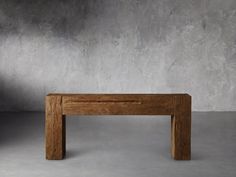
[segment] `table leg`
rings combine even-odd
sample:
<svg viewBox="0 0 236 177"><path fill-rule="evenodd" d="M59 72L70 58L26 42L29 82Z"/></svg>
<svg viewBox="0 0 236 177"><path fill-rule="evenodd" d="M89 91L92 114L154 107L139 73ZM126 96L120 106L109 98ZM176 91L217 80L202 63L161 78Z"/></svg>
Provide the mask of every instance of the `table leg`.
<svg viewBox="0 0 236 177"><path fill-rule="evenodd" d="M64 158L66 149L65 134L65 120L65 115L62 115L62 97L60 96L46 96L46 113L45 118L46 128L45 132L46 140L46 159L51 160L59 160Z"/></svg>
<svg viewBox="0 0 236 177"><path fill-rule="evenodd" d="M191 158L191 96L176 96L174 100L174 115L171 116L171 145L172 143L171 151L172 157L176 160L190 160Z"/></svg>

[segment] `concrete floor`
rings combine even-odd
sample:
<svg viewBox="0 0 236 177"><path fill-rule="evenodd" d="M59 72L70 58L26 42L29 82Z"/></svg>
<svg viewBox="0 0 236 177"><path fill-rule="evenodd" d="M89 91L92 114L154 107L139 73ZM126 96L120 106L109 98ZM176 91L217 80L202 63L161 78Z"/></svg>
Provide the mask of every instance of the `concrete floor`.
<svg viewBox="0 0 236 177"><path fill-rule="evenodd" d="M182 177L188 176L195 177L236 177L236 112L193 113L192 130L192 161L175 161L170 158L170 118L162 116L127 116L67 117L67 155L66 159L57 161L51 161L45 160L44 147L44 114L35 112L28 113L24 112L21 113L0 113L0 177L61 177L73 176L90 177Z"/></svg>

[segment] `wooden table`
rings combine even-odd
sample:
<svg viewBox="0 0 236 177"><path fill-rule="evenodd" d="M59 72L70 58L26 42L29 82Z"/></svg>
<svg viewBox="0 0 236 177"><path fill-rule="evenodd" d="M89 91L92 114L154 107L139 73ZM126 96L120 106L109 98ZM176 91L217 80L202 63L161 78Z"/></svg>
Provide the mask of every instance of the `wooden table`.
<svg viewBox="0 0 236 177"><path fill-rule="evenodd" d="M171 115L171 153L173 158L177 160L191 160L191 96L187 94L50 94L46 96L46 159L55 160L63 159L66 153L65 128L65 116L68 115Z"/></svg>

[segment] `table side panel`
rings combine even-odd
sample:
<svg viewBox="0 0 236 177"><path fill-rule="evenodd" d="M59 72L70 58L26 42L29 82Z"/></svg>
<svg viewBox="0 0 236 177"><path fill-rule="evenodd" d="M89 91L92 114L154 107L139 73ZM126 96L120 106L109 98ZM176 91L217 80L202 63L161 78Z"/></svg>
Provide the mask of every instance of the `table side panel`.
<svg viewBox="0 0 236 177"><path fill-rule="evenodd" d="M169 115L173 114L173 98L175 98L171 95L134 95L129 95L71 95L62 97L62 106L63 114L68 115Z"/></svg>

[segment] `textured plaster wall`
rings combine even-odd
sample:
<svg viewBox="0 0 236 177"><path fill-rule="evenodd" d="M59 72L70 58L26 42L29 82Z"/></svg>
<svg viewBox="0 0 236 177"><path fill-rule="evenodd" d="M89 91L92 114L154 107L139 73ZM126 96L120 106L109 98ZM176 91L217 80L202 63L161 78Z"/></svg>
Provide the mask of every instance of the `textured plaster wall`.
<svg viewBox="0 0 236 177"><path fill-rule="evenodd" d="M193 103L193 110L216 111L236 111L236 0L230 0L90 0L0 0L0 110L44 110L44 96L49 92L118 93L160 93L187 92L192 95Z"/></svg>

